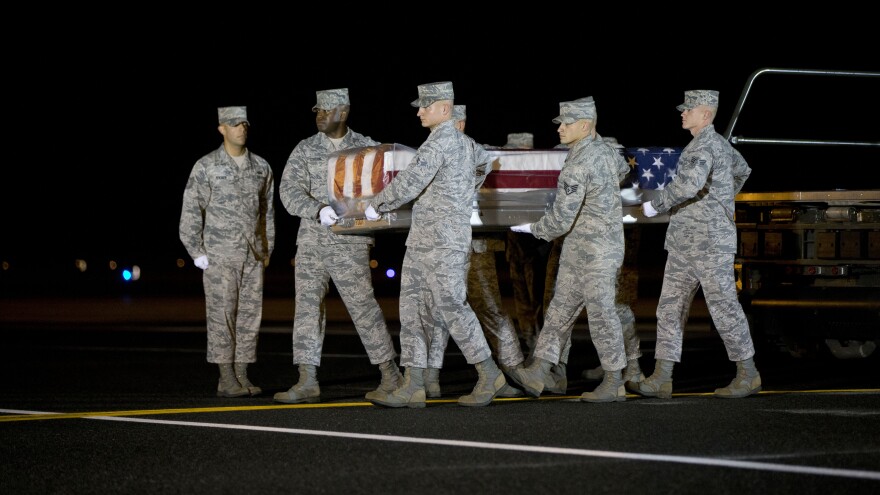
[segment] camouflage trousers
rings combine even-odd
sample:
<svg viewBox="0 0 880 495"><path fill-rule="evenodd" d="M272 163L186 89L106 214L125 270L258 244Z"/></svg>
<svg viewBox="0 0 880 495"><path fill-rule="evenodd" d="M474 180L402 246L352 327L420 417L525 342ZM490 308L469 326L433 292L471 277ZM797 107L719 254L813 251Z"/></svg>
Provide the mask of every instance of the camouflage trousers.
<svg viewBox="0 0 880 495"><path fill-rule="evenodd" d="M621 324L627 360L637 359L641 357L640 340L635 328L635 316L631 306L638 300L638 280L637 257L640 238L638 229L625 229L625 244L626 248L623 266L617 278L617 287L615 299L615 306ZM555 289L555 285L564 238L558 238L553 241L547 264L546 285L544 305L546 311ZM570 337L560 353L559 363L568 363L571 344Z"/></svg>
<svg viewBox="0 0 880 495"><path fill-rule="evenodd" d="M543 299L543 311L546 313L555 291L556 280L558 275L560 259L564 238L558 238L551 241L550 248L546 265Z"/></svg>
<svg viewBox="0 0 880 495"><path fill-rule="evenodd" d="M506 256L509 266L509 274L513 295L516 321L518 328L519 338L527 339L539 332L544 320L545 302L549 302L553 288L553 281L549 286L545 284L551 275L547 273L548 263L548 253L551 248L550 244L531 235L508 231ZM555 280L555 273L551 276Z"/></svg>
<svg viewBox="0 0 880 495"><path fill-rule="evenodd" d="M512 367L523 362L523 354L512 322L503 307L496 268L496 252L472 252L470 256L470 265L467 278L467 301L477 316L487 341L497 362L506 366ZM441 369L449 334L444 326L436 326L440 334L432 337L428 358L428 367Z"/></svg>
<svg viewBox="0 0 880 495"><path fill-rule="evenodd" d="M256 349L261 322L263 302L264 264L259 261L225 262L212 260L209 266L203 273L203 283L206 300L207 346L207 359L208 363L256 362Z"/></svg>
<svg viewBox="0 0 880 495"><path fill-rule="evenodd" d="M540 332L534 353L536 357L554 363L565 362L575 321L582 311L586 309L591 338L598 353L600 363L605 370L612 371L623 369L626 363L622 329L615 302L617 280L622 260L577 255L575 248L570 251L564 247L560 260L560 269L557 276L555 292L548 309L544 326Z"/></svg>
<svg viewBox="0 0 880 495"><path fill-rule="evenodd" d="M406 247L401 273L401 289L399 305L401 354L400 365L407 367L426 368L429 364L429 351L432 351L431 364L442 363L442 352L439 357L433 353L445 348L436 340L445 338L446 332L452 337L469 364L475 364L491 357L491 351L475 313L466 300L466 275L468 268L469 253L455 250Z"/></svg>
<svg viewBox="0 0 880 495"><path fill-rule="evenodd" d="M625 350L626 354L628 360L637 359L641 357L640 340L635 328L635 315L632 309L632 305L637 301L638 283L638 274L637 269L624 266L619 275L617 281L617 288L615 304L619 320L621 324Z"/></svg>
<svg viewBox="0 0 880 495"><path fill-rule="evenodd" d="M617 292L615 304L615 308L620 321L624 342L624 347L627 360L638 359L643 355L640 349L640 339L635 327L635 315L630 305L633 301L627 296L631 294L633 277L632 273L627 269L623 269L617 280ZM571 347L571 337L569 337L559 354L559 363L568 364ZM568 330L569 336L573 330L573 327L576 321L574 319L571 324L572 328Z"/></svg>
<svg viewBox="0 0 880 495"><path fill-rule="evenodd" d="M348 311L371 363L378 364L395 358L397 354L382 311L375 297L369 265L369 244L298 245L295 262L295 311L292 336L293 344L293 363L320 366L322 349L326 328L326 310L325 301L331 278Z"/></svg>
<svg viewBox="0 0 880 495"><path fill-rule="evenodd" d="M713 322L726 348L730 361L740 361L753 357L755 352L747 320L737 296L734 269L734 254L700 252L692 256L669 250L665 269L662 287L657 309L657 337L655 358L680 362L682 352L683 332L694 296L701 286Z"/></svg>
<svg viewBox="0 0 880 495"><path fill-rule="evenodd" d="M638 301L638 283L639 279L638 264L638 255L640 247L641 229L636 227L624 228L625 250L623 265L617 280L616 304L618 316L621 323L626 355L628 360L641 358L640 341L635 328L635 316L631 307Z"/></svg>

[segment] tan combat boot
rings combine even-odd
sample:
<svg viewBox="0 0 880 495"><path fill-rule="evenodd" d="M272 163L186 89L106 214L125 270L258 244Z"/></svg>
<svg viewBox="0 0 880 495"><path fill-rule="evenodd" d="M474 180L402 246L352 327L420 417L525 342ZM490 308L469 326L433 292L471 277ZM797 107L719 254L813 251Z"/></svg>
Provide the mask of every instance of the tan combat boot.
<svg viewBox="0 0 880 495"><path fill-rule="evenodd" d="M389 394L382 397L376 397L369 399L372 404L381 406L399 408L397 407L424 408L426 405L426 398L424 384L424 374L425 368L406 367L403 382L401 386Z"/></svg>
<svg viewBox="0 0 880 495"><path fill-rule="evenodd" d="M254 385L249 379L247 373L248 363L238 362L234 362L234 370L236 378L241 386L249 391L250 395L253 396L259 395L263 390L259 387Z"/></svg>
<svg viewBox="0 0 880 495"><path fill-rule="evenodd" d="M544 376L544 391L550 393L564 395L567 390L567 378L566 363L559 363L552 366L550 372Z"/></svg>
<svg viewBox="0 0 880 495"><path fill-rule="evenodd" d="M500 389L496 395L499 398L515 398L524 397L525 393L520 389L510 385L510 381L505 380L507 383ZM512 370L516 368L523 368L523 362L511 367L502 364L498 366L506 377L510 375Z"/></svg>
<svg viewBox="0 0 880 495"><path fill-rule="evenodd" d="M497 392L496 397L499 398L516 398L525 397L525 393L521 390L517 388L512 386L508 383L504 383L506 384Z"/></svg>
<svg viewBox="0 0 880 495"><path fill-rule="evenodd" d="M458 404L464 406L470 406L479 407L489 405L498 393L506 384L504 376L492 358L489 358L479 363L475 364L479 377L477 384L469 395L463 396L458 399Z"/></svg>
<svg viewBox="0 0 880 495"><path fill-rule="evenodd" d="M381 373L381 380L379 386L376 390L367 393L365 397L367 400L383 398L401 386L404 379L393 359L379 364L379 368Z"/></svg>
<svg viewBox="0 0 880 495"><path fill-rule="evenodd" d="M638 359L629 359L626 367L623 371L623 379L624 383L628 382L637 383L644 381L646 377L644 375L640 367Z"/></svg>
<svg viewBox="0 0 880 495"><path fill-rule="evenodd" d="M544 389L546 376L550 374L553 363L536 357L530 366L524 368L511 368L509 377L528 394L533 397L539 397Z"/></svg>
<svg viewBox="0 0 880 495"><path fill-rule="evenodd" d="M604 374L605 372L601 365L595 368L584 370L582 374L583 379L590 381L594 381L599 380L604 378Z"/></svg>
<svg viewBox="0 0 880 495"><path fill-rule="evenodd" d="M229 398L241 397L249 394L248 389L242 387L236 378L232 363L218 363L220 374L217 390L217 396Z"/></svg>
<svg viewBox="0 0 880 495"><path fill-rule="evenodd" d="M668 360L658 359L655 364L655 370L652 375L636 385L633 391L647 397L658 397L667 399L671 398L672 392L672 373L675 362Z"/></svg>
<svg viewBox="0 0 880 495"><path fill-rule="evenodd" d="M593 392L589 392L581 394L581 400L587 402L600 403L605 402L626 401L626 393L624 388L621 369L616 371L606 371L602 382L596 388Z"/></svg>
<svg viewBox="0 0 880 495"><path fill-rule="evenodd" d="M623 377L624 383L628 382L637 383L644 381L645 377L641 370L638 359L629 359L626 367L623 372ZM583 378L590 381L604 379L605 372L601 365L595 368L583 371L582 374Z"/></svg>
<svg viewBox="0 0 880 495"><path fill-rule="evenodd" d="M762 387L761 377L756 368L752 357L743 361L736 362L737 368L737 373L733 380L727 387L716 389L714 395L721 398L741 398L758 393Z"/></svg>
<svg viewBox="0 0 880 495"><path fill-rule="evenodd" d="M286 392L279 392L274 395L274 400L277 402L294 404L295 403L315 403L320 401L320 390L319 383L316 376L316 366L304 364L298 365L299 377L299 381Z"/></svg>
<svg viewBox="0 0 880 495"><path fill-rule="evenodd" d="M425 369L424 378L424 384L427 398L439 398L442 396L441 389L439 382L439 376L440 368L429 368L431 367Z"/></svg>

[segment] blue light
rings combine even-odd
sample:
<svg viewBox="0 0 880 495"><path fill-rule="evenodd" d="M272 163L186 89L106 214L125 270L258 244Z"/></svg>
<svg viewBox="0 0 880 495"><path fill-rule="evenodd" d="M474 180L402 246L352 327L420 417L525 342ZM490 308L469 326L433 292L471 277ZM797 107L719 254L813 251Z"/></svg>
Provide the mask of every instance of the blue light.
<svg viewBox="0 0 880 495"><path fill-rule="evenodd" d="M385 273L387 278L393 278L396 276L396 272L395 271L393 268L388 268Z"/></svg>
<svg viewBox="0 0 880 495"><path fill-rule="evenodd" d="M122 272L122 278L126 281L130 281L132 278L132 272L128 269L124 269Z"/></svg>

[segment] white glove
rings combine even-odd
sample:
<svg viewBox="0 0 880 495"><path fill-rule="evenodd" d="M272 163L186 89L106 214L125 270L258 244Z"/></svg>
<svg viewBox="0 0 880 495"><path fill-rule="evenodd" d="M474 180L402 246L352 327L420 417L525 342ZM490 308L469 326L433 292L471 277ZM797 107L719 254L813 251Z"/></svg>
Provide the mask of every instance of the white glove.
<svg viewBox="0 0 880 495"><path fill-rule="evenodd" d="M638 189L632 188L628 188L626 189L622 189L620 192L621 199L626 203L638 203L642 196L642 193Z"/></svg>
<svg viewBox="0 0 880 495"><path fill-rule="evenodd" d="M642 208L644 213L646 217L653 217L657 215L658 215L658 213L656 209L655 209L650 201L649 201L642 204Z"/></svg>
<svg viewBox="0 0 880 495"><path fill-rule="evenodd" d="M202 255L194 260L194 262L195 266L203 270L207 269L209 265L207 256L206 255Z"/></svg>
<svg viewBox="0 0 880 495"><path fill-rule="evenodd" d="M367 220L374 221L379 219L381 215L377 212L376 211L372 205L370 204L365 210L364 214L367 219Z"/></svg>
<svg viewBox="0 0 880 495"><path fill-rule="evenodd" d="M525 233L530 234L532 233L531 228L531 224L529 223L524 223L526 224L514 225L516 226L511 226L511 230L515 232Z"/></svg>
<svg viewBox="0 0 880 495"><path fill-rule="evenodd" d="M334 225L338 221L338 217L334 210L331 206L326 206L321 209L319 214L320 220L322 225L326 226L330 226Z"/></svg>

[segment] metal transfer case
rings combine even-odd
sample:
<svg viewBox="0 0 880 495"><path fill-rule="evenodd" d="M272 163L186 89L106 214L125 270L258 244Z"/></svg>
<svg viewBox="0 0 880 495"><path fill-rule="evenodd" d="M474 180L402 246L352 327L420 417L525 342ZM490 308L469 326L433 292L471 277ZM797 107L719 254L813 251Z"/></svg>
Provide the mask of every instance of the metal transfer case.
<svg viewBox="0 0 880 495"><path fill-rule="evenodd" d="M568 153L567 149L536 150L532 149L490 149L491 169L482 186L475 194L471 224L474 231L504 231L513 225L535 222L547 212L555 199L558 176ZM383 144L376 147L353 148L336 152L328 158L328 190L331 205L341 219L332 229L335 233L352 234L390 230L409 230L412 212L406 207L384 215L377 221L367 221L362 214L371 198L383 189L397 173L405 169L416 151L400 144ZM623 223L668 223L668 215L647 218L641 213L640 204L651 199L656 189L661 188L673 178L680 149L670 148L633 148L627 150L626 155L632 171L622 183L624 189L634 189L633 194L623 197Z"/></svg>

